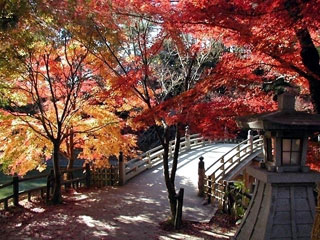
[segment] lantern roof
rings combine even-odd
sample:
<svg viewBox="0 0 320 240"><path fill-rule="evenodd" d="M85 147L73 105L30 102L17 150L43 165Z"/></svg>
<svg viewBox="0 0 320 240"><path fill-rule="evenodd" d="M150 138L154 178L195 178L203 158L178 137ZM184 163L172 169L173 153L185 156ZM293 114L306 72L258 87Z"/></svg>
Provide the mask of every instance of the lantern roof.
<svg viewBox="0 0 320 240"><path fill-rule="evenodd" d="M237 123L239 127L260 130L301 130L309 132L315 132L320 131L320 114L312 114L305 112L299 111L295 111L294 107L295 105L295 96L286 93L279 96L278 105L280 106L278 111L252 115L238 118Z"/></svg>

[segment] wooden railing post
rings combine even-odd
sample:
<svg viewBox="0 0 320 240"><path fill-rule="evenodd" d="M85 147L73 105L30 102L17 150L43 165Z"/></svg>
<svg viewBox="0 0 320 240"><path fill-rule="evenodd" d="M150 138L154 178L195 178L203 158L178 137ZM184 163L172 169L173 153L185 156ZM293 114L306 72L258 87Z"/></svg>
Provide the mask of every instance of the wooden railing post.
<svg viewBox="0 0 320 240"><path fill-rule="evenodd" d="M186 151L190 150L191 149L191 145L189 131L188 125L185 129L185 141Z"/></svg>
<svg viewBox="0 0 320 240"><path fill-rule="evenodd" d="M19 177L16 175L14 175L13 178L13 200L14 206L18 206L19 204Z"/></svg>
<svg viewBox="0 0 320 240"><path fill-rule="evenodd" d="M240 149L240 145L237 146L237 150L238 154L237 152L237 157L240 158L241 156Z"/></svg>
<svg viewBox="0 0 320 240"><path fill-rule="evenodd" d="M229 215L231 214L231 210L233 205L233 201L232 200L230 191L233 185L233 182L229 182L225 181L223 183L223 189L222 204L222 208L224 213L228 213Z"/></svg>
<svg viewBox="0 0 320 240"><path fill-rule="evenodd" d="M225 161L224 156L222 156L220 161L222 164L220 168L221 171L222 169L222 173L223 177L225 174Z"/></svg>
<svg viewBox="0 0 320 240"><path fill-rule="evenodd" d="M111 164L110 169L110 185L113 186L114 186L115 179L114 178L114 168Z"/></svg>
<svg viewBox="0 0 320 240"><path fill-rule="evenodd" d="M89 188L90 188L91 184L91 172L90 168L89 163L86 163L85 168L86 169L85 174L86 187Z"/></svg>
<svg viewBox="0 0 320 240"><path fill-rule="evenodd" d="M183 202L184 192L184 188L180 188L179 192L177 196L177 207L175 219L174 223L174 227L176 230L181 228L182 222L182 214Z"/></svg>
<svg viewBox="0 0 320 240"><path fill-rule="evenodd" d="M46 195L46 202L49 202L50 198L50 194L51 190L50 192L51 185L53 178L53 176L54 172L52 168L51 170L48 176L47 177Z"/></svg>
<svg viewBox="0 0 320 240"><path fill-rule="evenodd" d="M207 202L209 205L212 201L212 197L214 197L216 193L215 188L215 176L213 173L212 175L207 177L208 181L207 197Z"/></svg>
<svg viewBox="0 0 320 240"><path fill-rule="evenodd" d="M126 180L125 177L125 165L123 157L123 153L121 151L119 154L119 184L120 186L124 185Z"/></svg>
<svg viewBox="0 0 320 240"><path fill-rule="evenodd" d="M149 169L153 168L152 167L151 158L149 150L146 154L148 166Z"/></svg>
<svg viewBox="0 0 320 240"><path fill-rule="evenodd" d="M211 198L212 188L213 184L211 179L209 175L208 178L208 182L207 197L207 203L210 204L211 202Z"/></svg>
<svg viewBox="0 0 320 240"><path fill-rule="evenodd" d="M204 158L202 156L198 159L200 160L198 164L198 196L204 197L202 196L204 196L204 192L205 176L205 172L204 161L203 163Z"/></svg>
<svg viewBox="0 0 320 240"><path fill-rule="evenodd" d="M253 151L253 136L251 130L249 130L248 133L247 140L248 138L248 143L250 147L249 146L250 150L250 153L254 152Z"/></svg>
<svg viewBox="0 0 320 240"><path fill-rule="evenodd" d="M215 176L213 173L213 176L212 174L210 178L211 182L211 187L210 191L211 189L210 193L212 199L212 196L216 196L216 185L215 180ZM207 203L209 203L212 201L210 200L211 201Z"/></svg>

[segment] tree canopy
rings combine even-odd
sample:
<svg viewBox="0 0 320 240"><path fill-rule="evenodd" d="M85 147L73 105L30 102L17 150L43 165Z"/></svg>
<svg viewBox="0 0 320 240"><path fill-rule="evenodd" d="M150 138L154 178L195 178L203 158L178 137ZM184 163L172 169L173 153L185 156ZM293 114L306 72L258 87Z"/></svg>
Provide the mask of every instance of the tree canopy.
<svg viewBox="0 0 320 240"><path fill-rule="evenodd" d="M235 117L251 113L257 113L276 109L275 103L276 95L284 91L290 91L300 96L299 107L320 113L320 71L318 45L319 39L319 1L286 0L230 1L223 0L209 1L130 0L50 1L43 0L25 1L0 1L2 9L0 15L1 46L0 67L1 117L2 165L14 172L23 173L38 166L54 151L56 178L59 178L58 152L64 152L70 159L74 159L73 149L82 148L82 157L102 167L110 155L116 155L121 150L129 154L134 146L134 138L128 132L155 126L159 140L165 150L165 178L170 200L173 207L175 194L174 182L179 150L179 139L187 125L191 131L214 137L236 136L238 130L235 124ZM173 129L176 140L173 168L169 172L168 157L170 133ZM15 145L24 145L20 149Z"/></svg>

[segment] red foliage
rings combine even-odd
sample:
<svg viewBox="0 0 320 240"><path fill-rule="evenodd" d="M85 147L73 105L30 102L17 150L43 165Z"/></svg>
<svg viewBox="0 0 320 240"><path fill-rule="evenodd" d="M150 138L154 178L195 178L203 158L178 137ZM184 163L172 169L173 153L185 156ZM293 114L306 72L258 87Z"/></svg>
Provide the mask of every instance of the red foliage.
<svg viewBox="0 0 320 240"><path fill-rule="evenodd" d="M315 142L310 142L309 140L309 143L307 155L307 165L309 165L312 170L315 170L320 172L320 144Z"/></svg>

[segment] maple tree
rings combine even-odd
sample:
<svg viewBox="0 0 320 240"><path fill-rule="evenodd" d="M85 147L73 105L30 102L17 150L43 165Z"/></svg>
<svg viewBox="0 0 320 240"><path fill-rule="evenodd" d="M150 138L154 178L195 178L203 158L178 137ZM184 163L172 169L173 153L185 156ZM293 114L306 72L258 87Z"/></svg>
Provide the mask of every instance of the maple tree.
<svg viewBox="0 0 320 240"><path fill-rule="evenodd" d="M94 74L99 67L84 48L77 42L64 38L60 44L56 42L46 46L40 41L35 48L16 51L16 57L23 62L19 71L7 76L6 66L1 66L1 90L1 96L7 103L1 111L1 133L2 151L1 162L13 173L24 174L37 166L42 167L48 158L52 157L55 181L53 197L53 202L60 202L61 198L61 178L58 153L64 151L72 155L74 148L81 148L83 152L79 155L89 161L94 161L96 166L105 166L108 162L108 156L118 154L120 150L134 145L134 138L128 135L124 137L121 133L121 126L125 126L122 120L113 113L114 109L106 104L101 104L97 96L104 86L103 79Z"/></svg>
<svg viewBox="0 0 320 240"><path fill-rule="evenodd" d="M109 163L108 158L112 155L118 155L121 150L126 155L132 154L131 150L135 144L135 136L128 134L123 134L122 129L128 126L116 113L129 109L114 96L100 100L99 93L109 88L104 75L98 72L99 66L90 53L78 42L73 39L66 29L62 28L63 24L58 23L53 19L54 11L44 11L43 6L47 6L45 1L20 1L1 2L2 9L1 16L1 50L0 65L1 95L1 140L4 144L1 148L1 161L2 167L7 173L23 175L28 171L37 167L41 169L45 168L45 163L51 156L54 164L55 185L53 201L60 202L60 175L58 153L64 155L69 159L68 168L72 168L75 157L74 149L81 149L81 153L78 157L82 158L98 167L106 167Z"/></svg>
<svg viewBox="0 0 320 240"><path fill-rule="evenodd" d="M149 4L142 1L135 1L134 6L142 12L155 16L151 20L159 22L167 29L174 33L176 28L181 32L192 34L195 38L205 36L218 39L231 50L224 53L216 69L212 72L212 76L208 78L207 85L216 87L219 85L228 88L238 87L243 89L254 84L262 84L266 81L273 81L281 77L294 86L299 86L298 93L306 96L310 94L315 111L319 110L319 70L319 55L317 49L317 44L319 40L319 17L318 13L319 7L319 1L288 1L284 0L270 1L227 1L223 0L215 1L163 1L159 0ZM145 14L143 17L148 18Z"/></svg>
<svg viewBox="0 0 320 240"><path fill-rule="evenodd" d="M208 34L212 36L219 36L224 43L229 46L241 46L243 49L243 55L240 59L230 55L225 56L226 60L221 66L221 73L226 73L225 69L231 69L227 65L230 60L234 61L233 71L229 74L224 75L231 80L233 76L237 76L238 72L246 76L256 70L267 72L270 74L282 74L301 87L301 93L310 93L315 111L319 112L320 108L319 95L319 76L320 71L319 62L319 54L316 47L319 39L319 35L318 31L319 27L319 1L301 1L297 0L293 1L280 0L274 1L222 1L181 1L173 7L181 12L183 16L180 22L176 17L173 21L186 23L185 30L199 34Z"/></svg>

